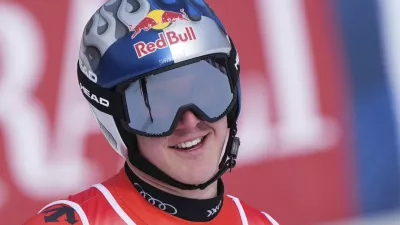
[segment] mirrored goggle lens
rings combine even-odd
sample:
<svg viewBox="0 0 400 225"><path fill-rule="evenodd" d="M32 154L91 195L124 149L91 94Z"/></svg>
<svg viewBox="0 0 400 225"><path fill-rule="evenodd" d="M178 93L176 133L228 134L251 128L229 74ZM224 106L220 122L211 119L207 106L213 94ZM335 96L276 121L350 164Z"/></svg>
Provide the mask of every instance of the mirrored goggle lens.
<svg viewBox="0 0 400 225"><path fill-rule="evenodd" d="M135 131L143 134L154 135L163 135L172 131L181 112L189 109L195 112L201 119L213 122L224 114L230 106L233 101L233 96L226 68L208 60L203 60L198 62L144 78L131 83L125 91L125 99L130 120L128 126Z"/></svg>

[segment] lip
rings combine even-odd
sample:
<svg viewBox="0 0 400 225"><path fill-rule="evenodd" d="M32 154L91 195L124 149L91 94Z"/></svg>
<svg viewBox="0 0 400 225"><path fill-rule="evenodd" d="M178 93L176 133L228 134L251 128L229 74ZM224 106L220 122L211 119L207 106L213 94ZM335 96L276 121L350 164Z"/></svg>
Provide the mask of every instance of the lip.
<svg viewBox="0 0 400 225"><path fill-rule="evenodd" d="M194 140L198 138L207 137L205 136L209 135L208 133L206 134L197 136L189 137L191 138L180 139L176 141L172 142L174 143L170 145L168 145L168 147L173 148L173 146L177 145L178 144Z"/></svg>
<svg viewBox="0 0 400 225"><path fill-rule="evenodd" d="M208 141L208 135L206 135L204 139L200 145L190 150L182 150L175 148L170 148L176 154L185 159L190 160L198 160L198 157L202 155L205 149L205 146Z"/></svg>

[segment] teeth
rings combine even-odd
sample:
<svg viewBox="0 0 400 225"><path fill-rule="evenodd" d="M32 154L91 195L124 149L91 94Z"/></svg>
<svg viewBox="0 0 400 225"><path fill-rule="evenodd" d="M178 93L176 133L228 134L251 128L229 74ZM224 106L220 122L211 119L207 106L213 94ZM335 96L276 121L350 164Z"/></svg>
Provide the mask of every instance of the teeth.
<svg viewBox="0 0 400 225"><path fill-rule="evenodd" d="M188 148L192 147L200 143L204 138L205 137L201 137L201 138L194 139L194 140L178 144L172 147L183 149L186 148Z"/></svg>

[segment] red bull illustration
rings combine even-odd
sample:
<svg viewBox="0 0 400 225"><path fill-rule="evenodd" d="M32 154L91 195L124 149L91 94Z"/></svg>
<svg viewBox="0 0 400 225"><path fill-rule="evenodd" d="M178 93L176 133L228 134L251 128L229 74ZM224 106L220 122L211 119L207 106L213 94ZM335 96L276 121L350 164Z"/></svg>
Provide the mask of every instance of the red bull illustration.
<svg viewBox="0 0 400 225"><path fill-rule="evenodd" d="M132 36L132 39L141 32L141 30L147 31L151 29L152 27L157 25L158 24L154 19L147 17L146 17L133 28L132 29L132 25L129 25L130 32L131 31L135 32L134 33Z"/></svg>
<svg viewBox="0 0 400 225"><path fill-rule="evenodd" d="M177 20L181 20L190 21L185 17L187 17L186 12L185 14L184 9L181 9L180 12L182 13L180 13L169 11L164 12L162 16L162 23L172 22L176 22Z"/></svg>
<svg viewBox="0 0 400 225"><path fill-rule="evenodd" d="M152 53L153 53L159 49L162 49L181 42L186 42L196 40L196 35L193 27L190 26L186 27L184 32L177 32L173 31L163 32L159 32L157 41L146 43L142 41L135 43L134 46L138 58L141 58ZM161 30L169 26L173 23L179 20L186 21L190 21L187 16L183 8L180 12L176 12L160 10L153 10L148 13L146 17L135 26L130 25L129 30L134 32L130 38L133 39L142 31L148 31L151 29L157 30Z"/></svg>
<svg viewBox="0 0 400 225"><path fill-rule="evenodd" d="M180 13L178 12L159 10L154 10L150 11L146 17L140 22L135 26L129 25L129 30L134 32L131 37L133 40L142 30L147 31L151 29L155 29L158 30L163 29L167 27L172 23L176 22L178 20L190 21L189 20L183 8L182 10L181 8Z"/></svg>

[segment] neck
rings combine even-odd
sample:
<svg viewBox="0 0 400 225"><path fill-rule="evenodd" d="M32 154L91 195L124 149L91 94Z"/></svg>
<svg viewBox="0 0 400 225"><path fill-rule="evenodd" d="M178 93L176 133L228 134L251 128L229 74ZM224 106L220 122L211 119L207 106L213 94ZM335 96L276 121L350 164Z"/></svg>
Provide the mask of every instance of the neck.
<svg viewBox="0 0 400 225"><path fill-rule="evenodd" d="M222 180L220 179L216 182L204 190L181 190L166 184L162 183L147 175L127 163L125 166L125 172L133 186L148 203L171 215L188 221L199 222L207 222L213 220L219 213L223 206L224 188Z"/></svg>
<svg viewBox="0 0 400 225"><path fill-rule="evenodd" d="M159 181L148 175L144 173L132 165L131 163L127 162L128 165L132 172L138 177L142 180L154 187L160 190L170 194L186 198L195 199L209 199L217 196L217 181L208 186L206 189L202 190L198 189L194 190L182 190L172 186Z"/></svg>

